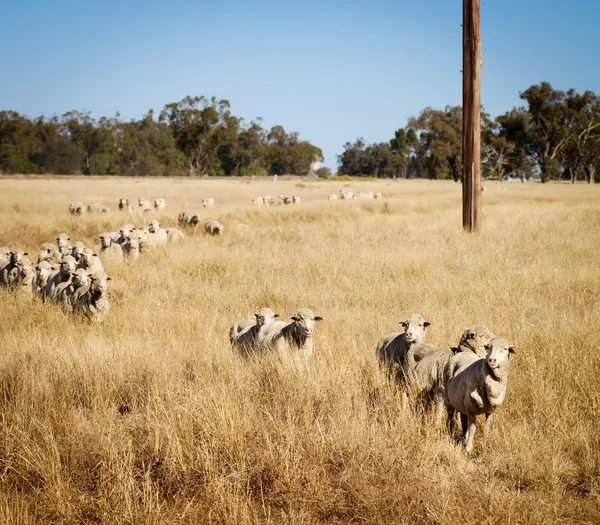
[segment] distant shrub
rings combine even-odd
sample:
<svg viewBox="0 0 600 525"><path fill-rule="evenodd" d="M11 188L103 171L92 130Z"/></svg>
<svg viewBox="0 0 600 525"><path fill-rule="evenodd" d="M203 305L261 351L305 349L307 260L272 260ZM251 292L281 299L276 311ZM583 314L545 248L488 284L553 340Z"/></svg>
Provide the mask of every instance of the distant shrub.
<svg viewBox="0 0 600 525"><path fill-rule="evenodd" d="M342 176L338 176L334 179L337 181L345 181L352 182L354 179L351 177L347 175L340 175Z"/></svg>
<svg viewBox="0 0 600 525"><path fill-rule="evenodd" d="M297 183L296 186L298 188L306 188L306 184L302 183Z"/></svg>
<svg viewBox="0 0 600 525"><path fill-rule="evenodd" d="M236 175L240 176L249 177L255 176L258 177L263 177L268 175L268 172L264 168L253 166L241 166L237 171Z"/></svg>
<svg viewBox="0 0 600 525"><path fill-rule="evenodd" d="M315 173L319 178L323 178L325 179L331 176L332 175L332 171L330 168L326 167L322 167L318 169L317 169Z"/></svg>

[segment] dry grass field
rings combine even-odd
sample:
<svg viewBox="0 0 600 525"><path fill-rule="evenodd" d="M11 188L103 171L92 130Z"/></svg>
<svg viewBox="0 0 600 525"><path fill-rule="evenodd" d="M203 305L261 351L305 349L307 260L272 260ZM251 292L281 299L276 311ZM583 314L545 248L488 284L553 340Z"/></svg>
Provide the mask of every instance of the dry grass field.
<svg viewBox="0 0 600 525"><path fill-rule="evenodd" d="M157 216L163 225L176 225L180 210L198 208L204 196L213 196L218 205L201 217L220 219L227 231L219 238L191 234L179 244L142 255L135 264L107 265L111 311L103 326L91 325L31 298L0 292L0 523L114 523L315 524L319 523L492 524L600 524L600 187L506 183L502 192L494 182L483 195L484 229L478 236L461 232L460 186L451 182L409 181L190 180L97 178L0 179L0 244L36 251L40 244L67 230L74 240L96 245L98 234L130 221L116 210L118 197L165 197L168 208ZM439 345L455 344L466 325L483 323L515 344L517 353L511 364L507 396L485 444L479 429L471 458L433 426L431 411L402 411L398 389L386 382L375 361L375 347L382 334L399 329L397 322L414 311L430 320L429 342ZM314 358L308 370L298 370L269 356L247 361L231 352L226 331L235 320L251 316L258 306L270 306L285 318L304 305L326 319L316 327ZM114 208L109 215L73 218L66 208L75 200L100 202ZM385 194L382 201L326 201L343 186ZM252 196L299 194L301 205L253 207ZM250 225L246 234L234 228L241 223Z"/></svg>

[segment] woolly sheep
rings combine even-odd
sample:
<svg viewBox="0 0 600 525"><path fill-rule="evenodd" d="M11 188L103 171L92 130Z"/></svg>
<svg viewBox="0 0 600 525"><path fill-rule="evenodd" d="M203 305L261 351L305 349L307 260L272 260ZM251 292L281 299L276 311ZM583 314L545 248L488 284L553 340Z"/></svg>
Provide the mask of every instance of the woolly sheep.
<svg viewBox="0 0 600 525"><path fill-rule="evenodd" d="M87 273L94 274L92 273L105 272L101 261L98 255L88 248L86 248L83 253L81 259L79 263L79 267L87 271Z"/></svg>
<svg viewBox="0 0 600 525"><path fill-rule="evenodd" d="M69 205L69 210L71 214L76 215L80 215L86 212L86 208L83 202L76 202Z"/></svg>
<svg viewBox="0 0 600 525"><path fill-rule="evenodd" d="M358 192L360 193L355 193L353 196L354 199L370 199L374 198L374 193L372 192Z"/></svg>
<svg viewBox="0 0 600 525"><path fill-rule="evenodd" d="M35 268L33 263L25 253L16 263L10 272L8 278L8 284L10 289L17 291L23 291L30 294L33 290L33 284L35 276Z"/></svg>
<svg viewBox="0 0 600 525"><path fill-rule="evenodd" d="M476 427L476 415L485 414L484 437L488 434L494 412L503 402L505 397L508 377L508 372L511 354L515 354L515 348L505 338L495 337L488 343L486 356L483 360L471 352L462 352L455 355L447 366L445 374L446 379L445 402L448 414L448 430L452 438L454 430L454 411L459 412L461 416L465 448L466 453L472 452L473 442Z"/></svg>
<svg viewBox="0 0 600 525"><path fill-rule="evenodd" d="M34 288L36 293L43 299L44 297L44 293L47 282L54 269L49 261L44 260L37 263L34 281Z"/></svg>
<svg viewBox="0 0 600 525"><path fill-rule="evenodd" d="M456 348L450 348L436 349L427 353L418 361L410 372L410 381L413 393L422 398L434 400L434 420L437 427L441 424L444 405L444 394L445 388L443 377L445 368L455 354L461 352L468 352L483 358L486 354L486 346L495 336L488 328L482 325L475 325L465 329Z"/></svg>
<svg viewBox="0 0 600 525"><path fill-rule="evenodd" d="M292 204L293 202L293 198L291 197L284 197L283 203L286 204Z"/></svg>
<svg viewBox="0 0 600 525"><path fill-rule="evenodd" d="M301 202L301 200L299 196L293 196L292 198L292 202L295 204L297 204Z"/></svg>
<svg viewBox="0 0 600 525"><path fill-rule="evenodd" d="M211 235L222 235L224 231L224 226L220 223L214 220L210 220L205 222L204 226L205 232Z"/></svg>
<svg viewBox="0 0 600 525"><path fill-rule="evenodd" d="M213 208L215 204L214 198L210 197L208 198L202 199L202 203L204 208Z"/></svg>
<svg viewBox="0 0 600 525"><path fill-rule="evenodd" d="M382 198L382 194L381 192L378 192L374 193L374 198L376 199L380 199Z"/></svg>
<svg viewBox="0 0 600 525"><path fill-rule="evenodd" d="M166 209L166 202L164 198L159 198L154 200L154 208L158 210L161 210Z"/></svg>
<svg viewBox="0 0 600 525"><path fill-rule="evenodd" d="M102 272L91 274L89 285L79 287L73 295L72 300L73 312L77 315L84 317L90 321L101 323L105 320L110 308L110 304L107 295L107 281L112 279Z"/></svg>
<svg viewBox="0 0 600 525"><path fill-rule="evenodd" d="M126 242L121 245L122 247L123 253L125 257L135 260L139 258L139 252L140 254L139 245L139 241L137 237L131 237Z"/></svg>
<svg viewBox="0 0 600 525"><path fill-rule="evenodd" d="M129 203L128 199L124 198L120 198L119 201L118 207L120 211L131 214L135 212L135 208L131 205Z"/></svg>
<svg viewBox="0 0 600 525"><path fill-rule="evenodd" d="M184 238L186 236L178 228L172 227L168 227L170 228L166 228L167 236L169 242L177 242Z"/></svg>
<svg viewBox="0 0 600 525"><path fill-rule="evenodd" d="M89 205L88 206L88 212L93 213L105 213L110 212L110 208L107 207L99 203L93 203Z"/></svg>
<svg viewBox="0 0 600 525"><path fill-rule="evenodd" d="M145 212L149 212L153 211L153 207L151 205L149 200L143 198L139 198L138 201L138 207L139 211Z"/></svg>
<svg viewBox="0 0 600 525"><path fill-rule="evenodd" d="M165 246L168 242L168 235L166 230L160 227L160 224L158 220L155 219L149 222L148 229L148 246Z"/></svg>
<svg viewBox="0 0 600 525"><path fill-rule="evenodd" d="M328 198L328 200L333 201L333 200L337 200L338 199L337 194L333 193L335 194L330 194Z"/></svg>
<svg viewBox="0 0 600 525"><path fill-rule="evenodd" d="M185 226L192 226L196 227L200 222L201 218L199 213L195 212L181 212L178 217L179 224Z"/></svg>
<svg viewBox="0 0 600 525"><path fill-rule="evenodd" d="M72 247L71 254L74 257L78 264L81 262L81 259L86 248L83 242L79 241L76 241Z"/></svg>
<svg viewBox="0 0 600 525"><path fill-rule="evenodd" d="M58 262L57 249L55 245L51 243L46 242L41 245L38 253L37 262L46 261L53 263Z"/></svg>
<svg viewBox="0 0 600 525"><path fill-rule="evenodd" d="M254 314L256 319L247 319L238 321L230 328L229 335L230 342L233 348L238 350L246 354L255 349L260 329L266 324L275 320L279 315L269 308L261 308Z"/></svg>
<svg viewBox="0 0 600 525"><path fill-rule="evenodd" d="M116 262L123 262L123 251L122 246L114 241L114 233L106 232L99 235L100 242L99 255L108 259L112 260Z"/></svg>
<svg viewBox="0 0 600 525"><path fill-rule="evenodd" d="M9 257L7 262L6 255L2 258L5 264L0 268L0 284L3 284L7 286L11 286L11 282L14 280L14 276L16 271L17 264L22 260L22 258L29 254L22 249L18 248L7 253Z"/></svg>
<svg viewBox="0 0 600 525"><path fill-rule="evenodd" d="M63 232L56 237L56 244L58 251L59 257L70 253L71 249L70 236L69 238L68 234Z"/></svg>
<svg viewBox="0 0 600 525"><path fill-rule="evenodd" d="M264 201L262 197L257 197L253 199L252 198L252 203L256 205L260 205L264 204Z"/></svg>
<svg viewBox="0 0 600 525"><path fill-rule="evenodd" d="M56 287L61 283L69 280L75 272L77 268L77 264L75 260L72 256L66 255L61 261L59 268L51 274L48 278L42 294L42 299L45 300L47 299L54 300Z"/></svg>
<svg viewBox="0 0 600 525"><path fill-rule="evenodd" d="M113 238L115 243L119 244L123 244L128 240L131 233L136 227L132 224L129 223L122 226L119 230L118 236Z"/></svg>
<svg viewBox="0 0 600 525"><path fill-rule="evenodd" d="M340 197L342 200L351 199L354 197L354 193L351 191L346 189L342 189L341 191L340 189Z"/></svg>
<svg viewBox="0 0 600 525"><path fill-rule="evenodd" d="M322 320L322 317L316 316L310 309L303 307L298 310L291 318L291 322L287 323L283 321L274 320L262 326L257 337L257 348L260 350L276 350L279 352L288 353L293 356L305 361L309 360L312 356L313 350L313 339L315 323Z"/></svg>
<svg viewBox="0 0 600 525"><path fill-rule="evenodd" d="M60 304L65 311L72 311L73 308L72 303L72 299L76 290L81 287L89 285L89 276L86 270L82 268L78 268L74 273L72 277L68 280L59 284L55 290L55 301Z"/></svg>
<svg viewBox="0 0 600 525"><path fill-rule="evenodd" d="M431 324L418 314L411 314L403 321L398 323L404 327L404 332L395 332L384 335L377 345L376 354L379 363L382 368L386 368L389 373L396 376L397 379L402 379L414 367L416 360L415 353L423 350L425 344L427 329Z"/></svg>

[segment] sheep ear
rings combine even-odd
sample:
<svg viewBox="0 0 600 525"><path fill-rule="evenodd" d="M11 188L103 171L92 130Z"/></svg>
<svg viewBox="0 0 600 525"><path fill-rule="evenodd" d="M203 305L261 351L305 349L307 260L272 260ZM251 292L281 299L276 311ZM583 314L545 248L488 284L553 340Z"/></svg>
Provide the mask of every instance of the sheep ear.
<svg viewBox="0 0 600 525"><path fill-rule="evenodd" d="M92 255L97 257L97 255L98 254L94 253Z"/></svg>
<svg viewBox="0 0 600 525"><path fill-rule="evenodd" d="M323 319L323 318L319 316L315 316L314 320L317 322L322 321Z"/></svg>
<svg viewBox="0 0 600 525"><path fill-rule="evenodd" d="M405 327L407 326L407 322L405 321L400 321L402 322L397 323L401 326Z"/></svg>
<svg viewBox="0 0 600 525"><path fill-rule="evenodd" d="M274 314L273 318L274 316L274 318L278 318L281 316L278 314Z"/></svg>
<svg viewBox="0 0 600 525"><path fill-rule="evenodd" d="M510 354L516 354L516 352L515 347L511 345L511 346L508 347L509 353Z"/></svg>
<svg viewBox="0 0 600 525"><path fill-rule="evenodd" d="M106 279L108 281L112 280L113 279L109 276L107 276Z"/></svg>
<svg viewBox="0 0 600 525"><path fill-rule="evenodd" d="M298 321L300 319L296 316L293 316L289 318L294 321Z"/></svg>
<svg viewBox="0 0 600 525"><path fill-rule="evenodd" d="M429 327L431 323L426 321L425 321L423 325L424 325L425 328Z"/></svg>

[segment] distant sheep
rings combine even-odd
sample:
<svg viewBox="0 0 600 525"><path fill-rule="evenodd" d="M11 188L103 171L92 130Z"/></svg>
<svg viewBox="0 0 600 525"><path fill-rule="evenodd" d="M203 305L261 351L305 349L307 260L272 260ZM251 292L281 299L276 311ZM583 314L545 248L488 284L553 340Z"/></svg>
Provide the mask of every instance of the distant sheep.
<svg viewBox="0 0 600 525"><path fill-rule="evenodd" d="M138 210L142 212L152 212L153 208L149 200L143 198L139 198L138 201Z"/></svg>
<svg viewBox="0 0 600 525"><path fill-rule="evenodd" d="M76 290L72 298L73 313L83 317L93 322L102 323L105 319L110 309L110 305L107 294L107 283L111 278L102 273L96 273L91 275L89 284L81 287Z"/></svg>
<svg viewBox="0 0 600 525"><path fill-rule="evenodd" d="M58 251L59 258L65 255L69 255L71 251L71 247L70 238L67 233L63 232L57 236L56 240L56 244Z"/></svg>
<svg viewBox="0 0 600 525"><path fill-rule="evenodd" d="M120 211L131 214L135 212L136 211L134 207L129 203L128 199L124 198L120 198L119 201L118 207Z"/></svg>
<svg viewBox="0 0 600 525"><path fill-rule="evenodd" d="M110 208L107 207L99 203L93 203L87 206L87 208L89 213L107 213L111 211Z"/></svg>
<svg viewBox="0 0 600 525"><path fill-rule="evenodd" d="M158 220L155 219L149 222L148 229L148 246L165 246L168 242L168 234L166 230L160 227L160 224Z"/></svg>
<svg viewBox="0 0 600 525"><path fill-rule="evenodd" d="M249 319L238 321L230 328L229 335L230 342L233 348L245 354L247 354L256 349L259 331L264 325L270 323L280 316L268 308L261 308L254 314L256 319Z"/></svg>
<svg viewBox="0 0 600 525"><path fill-rule="evenodd" d="M506 393L510 356L515 353L515 348L505 338L497 337L488 342L486 358L482 359L473 353L463 352L455 355L447 366L446 378L445 402L448 413L448 428L451 438L454 432L454 411L459 412L461 416L465 448L466 453L471 453L473 446L473 441L476 428L476 415L485 414L484 437L488 434L494 412L503 403Z"/></svg>
<svg viewBox="0 0 600 525"><path fill-rule="evenodd" d="M123 250L120 244L116 243L114 240L114 234L106 232L99 235L100 242L99 255L107 259L112 260L116 262L123 262Z"/></svg>
<svg viewBox="0 0 600 525"><path fill-rule="evenodd" d="M123 253L125 257L130 259L137 260L139 257L140 252L139 245L139 241L137 237L133 237L128 239L121 245Z"/></svg>
<svg viewBox="0 0 600 525"><path fill-rule="evenodd" d="M183 232L177 228L173 227L168 227L170 228L166 228L167 236L169 242L177 242L184 238L185 238L185 236Z"/></svg>
<svg viewBox="0 0 600 525"><path fill-rule="evenodd" d="M204 208L214 208L215 203L214 198L211 197L209 198L202 199L202 204Z"/></svg>
<svg viewBox="0 0 600 525"><path fill-rule="evenodd" d="M164 198L159 198L154 200L154 208L157 210L162 210L166 209L166 202Z"/></svg>
<svg viewBox="0 0 600 525"><path fill-rule="evenodd" d="M312 356L313 352L313 339L315 323L323 319L319 316L315 316L313 312L307 308L300 308L291 318L291 322L287 323L282 321L275 320L264 325L259 331L257 339L257 347L259 351L274 350L305 361L309 360Z"/></svg>
<svg viewBox="0 0 600 525"><path fill-rule="evenodd" d="M333 201L333 200L337 200L338 199L337 194L333 193L335 194L331 194L328 196L328 200Z"/></svg>
<svg viewBox="0 0 600 525"><path fill-rule="evenodd" d="M214 236L217 235L222 235L224 231L224 227L222 224L215 220L210 220L205 222L204 226L205 232L209 234Z"/></svg>
<svg viewBox="0 0 600 525"><path fill-rule="evenodd" d="M80 215L85 213L86 211L86 206L81 202L76 202L69 205L69 210L71 214L76 215Z"/></svg>
<svg viewBox="0 0 600 525"><path fill-rule="evenodd" d="M264 204L264 201L262 197L257 197L253 199L252 198L252 203L256 205L260 205Z"/></svg>
<svg viewBox="0 0 600 525"><path fill-rule="evenodd" d="M197 227L200 222L201 218L199 213L195 212L184 212L179 213L178 220L179 224L183 226L192 226Z"/></svg>

